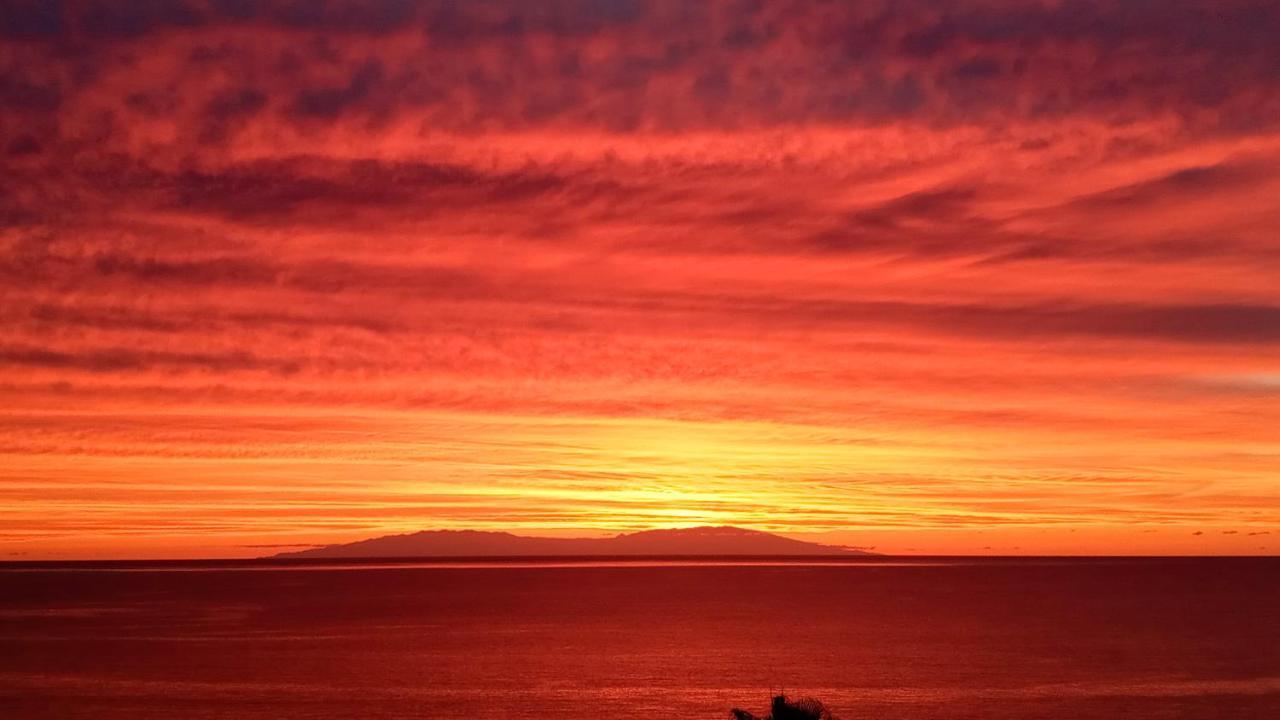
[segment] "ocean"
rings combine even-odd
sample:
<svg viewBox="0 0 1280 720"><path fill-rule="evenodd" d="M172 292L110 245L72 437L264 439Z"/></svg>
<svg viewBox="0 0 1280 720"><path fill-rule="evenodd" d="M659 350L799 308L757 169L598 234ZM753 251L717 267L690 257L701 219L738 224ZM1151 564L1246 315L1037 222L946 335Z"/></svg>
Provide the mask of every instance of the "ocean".
<svg viewBox="0 0 1280 720"><path fill-rule="evenodd" d="M1280 718L1280 559L885 559L838 561L663 562L656 561L280 564L229 563L0 566L0 718L115 719L554 718L584 719L727 718L731 706L763 712L773 691L819 698L842 719L1034 718L1091 720Z"/></svg>

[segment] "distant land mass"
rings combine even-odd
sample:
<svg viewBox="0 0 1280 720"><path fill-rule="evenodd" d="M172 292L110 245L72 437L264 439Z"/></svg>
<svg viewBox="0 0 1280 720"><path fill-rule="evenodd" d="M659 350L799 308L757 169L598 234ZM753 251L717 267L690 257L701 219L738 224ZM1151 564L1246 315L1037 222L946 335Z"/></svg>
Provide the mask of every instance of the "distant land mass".
<svg viewBox="0 0 1280 720"><path fill-rule="evenodd" d="M603 538L559 538L520 536L505 532L439 530L385 536L344 544L339 544L277 554L270 557L281 559L293 558L307 559L426 557L647 556L785 556L870 555L874 554L844 547L801 541L764 532L729 526L649 530Z"/></svg>

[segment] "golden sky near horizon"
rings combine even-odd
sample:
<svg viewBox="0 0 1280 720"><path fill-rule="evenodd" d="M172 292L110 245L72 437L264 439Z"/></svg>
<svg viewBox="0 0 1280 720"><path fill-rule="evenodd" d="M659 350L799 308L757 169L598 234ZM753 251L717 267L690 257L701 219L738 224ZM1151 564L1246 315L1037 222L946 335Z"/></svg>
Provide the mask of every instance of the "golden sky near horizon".
<svg viewBox="0 0 1280 720"><path fill-rule="evenodd" d="M0 40L0 558L238 556L416 529L503 529L525 534L594 535L652 528L725 523L896 553L1274 553L1280 546L1280 45L1280 7L1263 2L595 2L355 2L6 3Z"/></svg>

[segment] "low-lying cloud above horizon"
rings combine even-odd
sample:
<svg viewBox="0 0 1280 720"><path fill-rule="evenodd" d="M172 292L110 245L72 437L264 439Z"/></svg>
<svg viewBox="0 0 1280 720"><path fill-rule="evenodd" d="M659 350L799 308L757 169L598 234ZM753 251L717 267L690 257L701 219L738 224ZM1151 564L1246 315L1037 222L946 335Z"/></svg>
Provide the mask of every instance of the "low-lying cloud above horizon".
<svg viewBox="0 0 1280 720"><path fill-rule="evenodd" d="M1259 552L1248 538L1280 526L1280 271L1280 7L1270 2L472 2L4 2L0 33L0 550L40 555L235 554L429 528L505 529L531 534L613 533L650 527L732 524L898 550L974 551L997 545L1027 552Z"/></svg>

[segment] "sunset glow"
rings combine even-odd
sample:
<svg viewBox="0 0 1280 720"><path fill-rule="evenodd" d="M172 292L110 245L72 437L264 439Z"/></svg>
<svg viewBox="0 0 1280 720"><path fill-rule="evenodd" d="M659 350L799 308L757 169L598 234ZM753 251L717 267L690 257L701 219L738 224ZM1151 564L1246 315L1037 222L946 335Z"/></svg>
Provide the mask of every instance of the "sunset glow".
<svg viewBox="0 0 1280 720"><path fill-rule="evenodd" d="M0 559L236 557L422 529L506 530L531 535L596 536L649 528L734 525L891 553L1104 554L1274 554L1280 543L1280 10L1274 3L1189 1L1119 4L1103 17L1092 3L920 2L878 3L124 3L104 19L91 3L0 18Z"/></svg>

